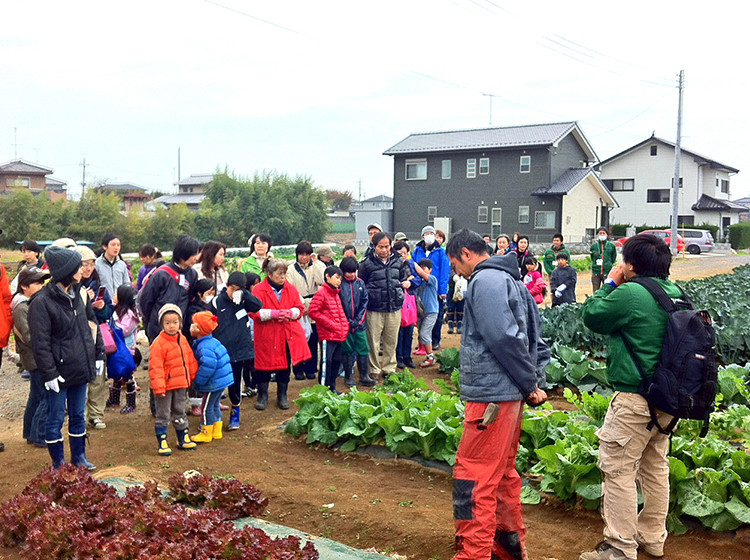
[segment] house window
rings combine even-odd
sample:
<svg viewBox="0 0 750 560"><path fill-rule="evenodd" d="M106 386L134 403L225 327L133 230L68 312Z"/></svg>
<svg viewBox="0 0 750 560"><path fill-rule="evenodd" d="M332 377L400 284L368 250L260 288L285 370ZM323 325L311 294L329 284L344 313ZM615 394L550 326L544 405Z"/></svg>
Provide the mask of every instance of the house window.
<svg viewBox="0 0 750 560"><path fill-rule="evenodd" d="M489 166L490 168L489 158L480 158L479 165L479 171L480 175L485 175L489 173Z"/></svg>
<svg viewBox="0 0 750 560"><path fill-rule="evenodd" d="M683 179L684 178L680 177L679 182L679 188L682 188L683 186ZM671 186L673 189L674 185L674 177L672 177L671 180Z"/></svg>
<svg viewBox="0 0 750 560"><path fill-rule="evenodd" d="M519 206L518 215L518 222L519 224L523 223L528 224L530 216L529 206Z"/></svg>
<svg viewBox="0 0 750 560"><path fill-rule="evenodd" d="M555 211L535 211L535 228L540 229L555 229L555 221L556 223L555 215Z"/></svg>
<svg viewBox="0 0 750 560"><path fill-rule="evenodd" d="M723 178L721 181L721 192L724 193L729 193L729 180L725 180Z"/></svg>
<svg viewBox="0 0 750 560"><path fill-rule="evenodd" d="M520 173L530 173L531 165L531 156L527 155L520 157Z"/></svg>
<svg viewBox="0 0 750 560"><path fill-rule="evenodd" d="M654 145L650 146L650 155L653 156L657 156L657 149L658 149L657 145Z"/></svg>
<svg viewBox="0 0 750 560"><path fill-rule="evenodd" d="M468 178L475 178L476 176L476 159L467 159L466 176Z"/></svg>
<svg viewBox="0 0 750 560"><path fill-rule="evenodd" d="M693 226L694 224L694 216L692 215L679 215L678 218L678 227ZM679 233L682 235L682 232Z"/></svg>
<svg viewBox="0 0 750 560"><path fill-rule="evenodd" d="M427 209L427 217L428 223L434 223L434 221L437 215L437 207L435 206L428 206Z"/></svg>
<svg viewBox="0 0 750 560"><path fill-rule="evenodd" d="M450 179L451 177L451 160L442 160L442 179Z"/></svg>
<svg viewBox="0 0 750 560"><path fill-rule="evenodd" d="M478 209L478 215L477 219L478 223L487 223L488 221L488 207L486 206L479 206Z"/></svg>
<svg viewBox="0 0 750 560"><path fill-rule="evenodd" d="M421 159L419 160L406 160L406 180L426 180L427 172L427 163L425 159Z"/></svg>
<svg viewBox="0 0 750 560"><path fill-rule="evenodd" d="M6 186L14 188L30 188L30 177L19 176L14 178L6 178Z"/></svg>
<svg viewBox="0 0 750 560"><path fill-rule="evenodd" d="M492 208L491 213L491 237L494 241L502 231L501 225L502 221L502 208Z"/></svg>
<svg viewBox="0 0 750 560"><path fill-rule="evenodd" d="M605 182L604 183L610 191L634 191L634 179L606 179L602 181Z"/></svg>
<svg viewBox="0 0 750 560"><path fill-rule="evenodd" d="M668 203L670 200L670 189L647 189L647 203Z"/></svg>

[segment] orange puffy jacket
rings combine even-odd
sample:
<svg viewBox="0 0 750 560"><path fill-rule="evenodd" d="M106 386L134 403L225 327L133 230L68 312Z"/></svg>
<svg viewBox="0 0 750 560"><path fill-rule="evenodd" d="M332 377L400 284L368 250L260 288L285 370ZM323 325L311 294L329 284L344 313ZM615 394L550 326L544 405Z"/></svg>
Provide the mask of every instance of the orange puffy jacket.
<svg viewBox="0 0 750 560"><path fill-rule="evenodd" d="M5 348L8 344L9 340L9 336L13 326L13 321L11 307L12 296L8 276L5 267L0 264L0 348Z"/></svg>
<svg viewBox="0 0 750 560"><path fill-rule="evenodd" d="M185 336L180 333L171 336L162 331L151 345L149 357L149 368L150 386L155 395L164 395L166 391L179 389L188 388L195 377L198 369L198 365L191 348Z"/></svg>

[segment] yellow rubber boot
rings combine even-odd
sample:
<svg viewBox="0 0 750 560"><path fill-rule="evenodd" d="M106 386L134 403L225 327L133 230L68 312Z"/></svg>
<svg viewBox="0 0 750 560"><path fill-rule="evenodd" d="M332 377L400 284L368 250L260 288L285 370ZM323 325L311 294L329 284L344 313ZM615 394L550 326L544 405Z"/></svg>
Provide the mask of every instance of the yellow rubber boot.
<svg viewBox="0 0 750 560"><path fill-rule="evenodd" d="M168 456L172 454L172 451L167 442L167 429L162 427L156 427L156 434L158 445L157 451L159 455L164 456Z"/></svg>
<svg viewBox="0 0 750 560"><path fill-rule="evenodd" d="M223 422L221 421L216 421L212 426L213 429L212 436L214 440L222 439L223 435L222 432Z"/></svg>
<svg viewBox="0 0 750 560"><path fill-rule="evenodd" d="M211 426L202 425L200 433L196 435L191 438L193 442L200 443L207 443L211 442L213 438L212 434L213 430Z"/></svg>

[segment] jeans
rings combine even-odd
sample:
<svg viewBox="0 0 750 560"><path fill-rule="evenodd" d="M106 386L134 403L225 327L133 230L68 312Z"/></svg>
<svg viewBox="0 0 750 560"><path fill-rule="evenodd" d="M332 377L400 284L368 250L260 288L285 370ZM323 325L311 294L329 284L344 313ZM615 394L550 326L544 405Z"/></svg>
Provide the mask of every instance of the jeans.
<svg viewBox="0 0 750 560"><path fill-rule="evenodd" d="M220 407L220 402L223 390L219 390L203 394L202 403L202 425L206 426L210 426L217 422L222 420L222 413Z"/></svg>
<svg viewBox="0 0 750 560"><path fill-rule="evenodd" d="M67 402L68 424L68 432L70 436L80 437L86 434L85 417L85 411L87 392L87 383L71 387L61 387L59 392L47 391L46 396L48 411L45 433L45 440L47 444L63 441L62 428L65 418Z"/></svg>
<svg viewBox="0 0 750 560"><path fill-rule="evenodd" d="M48 407L44 386L41 380L41 375L37 370L30 372L30 389L23 420L23 437L30 442L35 443L44 443L45 439L46 426L46 422Z"/></svg>
<svg viewBox="0 0 750 560"><path fill-rule="evenodd" d="M407 360L411 358L413 338L413 332L416 325L410 325L405 327L400 327L398 337L396 352L397 359L401 361Z"/></svg>

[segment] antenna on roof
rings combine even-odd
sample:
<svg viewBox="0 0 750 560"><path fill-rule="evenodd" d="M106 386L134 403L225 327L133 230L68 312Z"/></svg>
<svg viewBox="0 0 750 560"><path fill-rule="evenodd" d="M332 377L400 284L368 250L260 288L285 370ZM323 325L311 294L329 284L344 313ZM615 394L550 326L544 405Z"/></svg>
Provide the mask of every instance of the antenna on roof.
<svg viewBox="0 0 750 560"><path fill-rule="evenodd" d="M482 93L483 96L489 97L489 103L490 101L489 108L489 124L491 127L492 123L492 101L493 97L501 97L496 95L488 93Z"/></svg>

